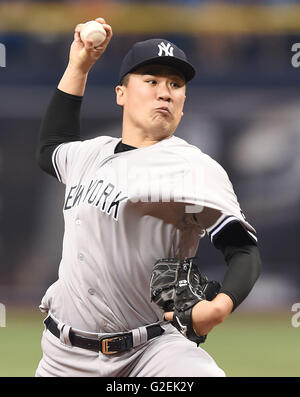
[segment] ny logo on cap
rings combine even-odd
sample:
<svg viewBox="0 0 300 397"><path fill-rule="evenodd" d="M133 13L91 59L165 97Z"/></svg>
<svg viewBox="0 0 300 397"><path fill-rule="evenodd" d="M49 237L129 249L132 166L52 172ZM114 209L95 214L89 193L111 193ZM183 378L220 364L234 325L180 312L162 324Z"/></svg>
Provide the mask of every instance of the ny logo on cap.
<svg viewBox="0 0 300 397"><path fill-rule="evenodd" d="M172 45L169 42L167 45L163 42L159 43L161 44L158 44L159 50L158 56L162 56L163 53L163 51L165 56L173 56L173 52L174 48L170 46Z"/></svg>

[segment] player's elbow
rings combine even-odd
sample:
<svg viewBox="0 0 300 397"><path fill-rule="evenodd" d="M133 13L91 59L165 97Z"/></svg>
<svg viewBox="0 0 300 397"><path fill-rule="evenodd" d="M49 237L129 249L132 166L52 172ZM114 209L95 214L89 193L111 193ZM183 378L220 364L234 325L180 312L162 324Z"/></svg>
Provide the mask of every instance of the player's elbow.
<svg viewBox="0 0 300 397"><path fill-rule="evenodd" d="M35 157L39 167L43 170L45 169L49 161L49 156L46 150L45 151L45 147L39 146L36 151Z"/></svg>
<svg viewBox="0 0 300 397"><path fill-rule="evenodd" d="M36 153L36 160L39 167L44 171L49 174L53 176L55 176L55 171L52 162L52 156L54 148L45 146L41 146L37 148Z"/></svg>

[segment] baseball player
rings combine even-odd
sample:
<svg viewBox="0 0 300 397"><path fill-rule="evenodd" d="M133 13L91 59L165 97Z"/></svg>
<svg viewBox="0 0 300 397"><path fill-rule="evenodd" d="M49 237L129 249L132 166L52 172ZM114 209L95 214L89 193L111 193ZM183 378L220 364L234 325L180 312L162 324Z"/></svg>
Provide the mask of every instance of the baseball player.
<svg viewBox="0 0 300 397"><path fill-rule="evenodd" d="M105 377L194 377L225 376L224 372L200 345L211 330L223 321L248 295L260 273L261 266L255 229L248 223L243 215L227 174L219 164L199 149L173 135L182 117L188 82L194 77L195 71L183 51L166 39L152 39L136 43L123 59L120 70L119 83L115 90L117 103L123 110L122 138L102 136L83 141L80 134L80 110L89 71L106 49L112 37L112 30L103 18L97 18L107 32L106 40L95 49L91 39L83 43L80 38L81 23L76 27L66 70L49 104L40 129L38 149L38 161L41 168L65 185L65 200L63 206L65 229L58 280L47 289L39 308L47 314L42 340L43 355L36 372L36 376L75 377L82 376ZM222 252L227 265L222 285L210 294L208 280L198 274L192 262L200 241L207 233L214 246ZM99 108L104 99L99 91Z"/></svg>

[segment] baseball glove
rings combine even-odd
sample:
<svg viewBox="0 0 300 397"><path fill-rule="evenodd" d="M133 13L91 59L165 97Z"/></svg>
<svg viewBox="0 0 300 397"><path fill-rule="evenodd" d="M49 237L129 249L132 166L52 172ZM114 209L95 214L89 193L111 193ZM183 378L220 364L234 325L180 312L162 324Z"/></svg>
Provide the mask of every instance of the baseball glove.
<svg viewBox="0 0 300 397"><path fill-rule="evenodd" d="M153 268L150 284L150 290L151 300L159 306L163 311L174 311L174 315L172 324L187 338L197 344L203 343L206 339L206 335L202 336L197 335L193 328L192 321L192 309L195 304L202 300L212 300L218 293L221 287L220 283L216 281L208 281L207 277L201 274L198 269L197 265L193 262L193 258L187 258L182 261L172 258L158 260L155 264Z"/></svg>

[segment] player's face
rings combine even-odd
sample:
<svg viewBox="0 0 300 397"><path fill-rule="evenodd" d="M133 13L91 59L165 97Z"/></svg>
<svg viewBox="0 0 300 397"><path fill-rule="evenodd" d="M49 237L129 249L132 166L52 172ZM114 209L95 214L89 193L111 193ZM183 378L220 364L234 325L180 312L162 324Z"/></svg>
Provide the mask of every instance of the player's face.
<svg viewBox="0 0 300 397"><path fill-rule="evenodd" d="M142 131L158 138L163 138L172 135L176 129L180 121L183 114L183 108L186 96L185 97L186 87L184 77L174 69L168 66L160 65L150 65L141 67L136 71L130 75L127 86L121 86L122 90L119 97L117 88L117 102L124 108L123 122L127 123L127 127L134 128L138 131Z"/></svg>

